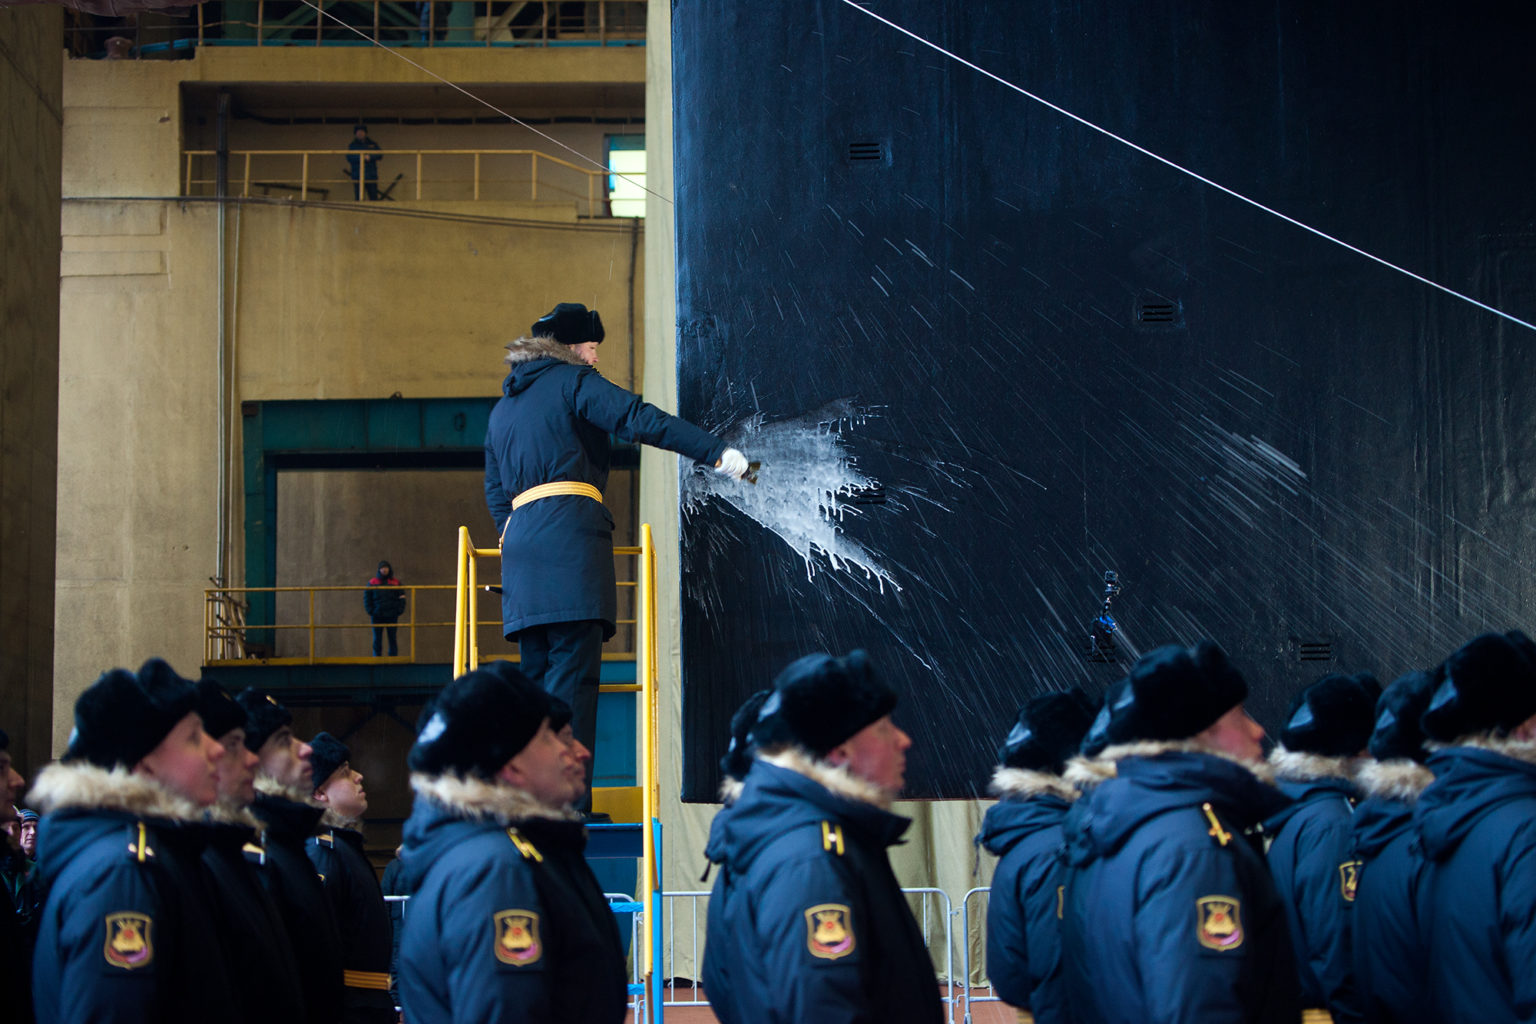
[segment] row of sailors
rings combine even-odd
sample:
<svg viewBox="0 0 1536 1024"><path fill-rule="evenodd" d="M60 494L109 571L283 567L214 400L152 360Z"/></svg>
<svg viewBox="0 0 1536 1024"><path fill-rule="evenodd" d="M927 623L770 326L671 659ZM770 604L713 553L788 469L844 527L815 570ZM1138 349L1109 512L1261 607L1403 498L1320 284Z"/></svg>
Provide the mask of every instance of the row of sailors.
<svg viewBox="0 0 1536 1024"><path fill-rule="evenodd" d="M1092 721L1080 698L1053 694L1027 703L1006 742L982 841L1000 856L989 913L989 969L1003 997L1045 1022L1298 1021L1302 1005L1328 1006L1338 1020L1527 1020L1536 1012L1536 844L1536 644L1514 632L1477 637L1432 671L1403 677L1377 698L1369 679L1334 677L1303 691L1287 719L1270 778L1242 676L1214 644L1156 649L1110 689ZM81 696L66 759L44 770L31 797L45 809L39 840L45 900L33 971L38 1022L375 1018L387 1013L388 918L343 937L330 883L345 872L347 818L313 786L322 771L277 702L247 691L238 702L152 661L137 674L114 670ZM720 867L710 903L703 983L721 1024L942 1020L943 1009L924 940L886 855L911 822L892 811L912 740L891 720L897 696L858 652L799 658L737 713L725 762L729 802L714 819L707 854ZM622 1021L626 1002L624 956L615 921L584 858L582 749L558 734L563 709L513 668L501 663L456 679L429 705L408 758L416 797L400 860L412 904L400 938L398 993L410 1022ZM259 767L259 793L225 764ZM330 843L311 837L328 810ZM1351 786L1364 783L1371 795L1356 809ZM365 862L369 904L382 903Z"/></svg>

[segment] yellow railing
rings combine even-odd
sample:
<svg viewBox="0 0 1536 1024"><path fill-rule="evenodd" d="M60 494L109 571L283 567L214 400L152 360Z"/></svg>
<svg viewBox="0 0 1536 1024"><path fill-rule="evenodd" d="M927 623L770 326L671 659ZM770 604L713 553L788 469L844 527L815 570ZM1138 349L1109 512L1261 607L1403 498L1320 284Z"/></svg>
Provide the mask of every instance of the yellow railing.
<svg viewBox="0 0 1536 1024"><path fill-rule="evenodd" d="M576 203L579 215L605 216L608 171L587 167L536 150L520 149L408 149L350 150L342 149L246 149L229 151L228 186L231 195L244 198L254 194L331 201L333 190L341 201L370 202L347 171L346 157L362 155L380 158L377 186L381 193L391 190L397 175L409 175L408 196L389 195L392 199L407 198L417 201L519 201ZM216 150L184 150L183 195L190 196L214 195ZM527 175L517 173L524 157L528 160ZM643 173L625 175L643 185ZM320 167L320 158L335 158L335 163Z"/></svg>
<svg viewBox="0 0 1536 1024"><path fill-rule="evenodd" d="M465 620L454 612L463 596L454 597L455 584L403 585L394 588L407 594L407 610L397 624L400 656L370 657L371 631L376 625L362 617L360 594L370 588L365 585L289 587L205 587L205 665L249 664L253 661L278 665L441 662L448 660L448 646L452 644L455 675L462 674ZM618 618L619 633L602 656L604 661L627 661L635 659L637 618ZM478 633L484 628L500 638L500 607L488 609L489 618L479 618L478 592L471 597L472 613L469 647L478 663ZM251 620L255 595L271 595L272 622ZM639 684L604 684L604 692L638 692ZM615 547L615 555L626 559L640 555L639 547ZM617 580L619 588L633 592L639 585L636 578ZM338 601L347 601L350 594L356 611L341 612ZM334 637L357 637L355 644ZM502 657L516 661L517 655L510 652ZM337 650L341 644L356 650ZM441 593L442 602L430 600Z"/></svg>

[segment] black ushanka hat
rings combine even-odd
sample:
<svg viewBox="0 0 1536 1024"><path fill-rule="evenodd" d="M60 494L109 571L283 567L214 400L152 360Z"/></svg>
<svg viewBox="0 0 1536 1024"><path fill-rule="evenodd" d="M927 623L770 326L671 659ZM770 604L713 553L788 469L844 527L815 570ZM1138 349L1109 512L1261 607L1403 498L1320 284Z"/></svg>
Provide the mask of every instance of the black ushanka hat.
<svg viewBox="0 0 1536 1024"><path fill-rule="evenodd" d="M1289 750L1331 757L1355 756L1364 750L1370 738L1374 724L1376 703L1381 694L1380 682L1370 674L1349 675L1331 674L1323 677L1301 691L1293 701L1278 740Z"/></svg>
<svg viewBox="0 0 1536 1024"><path fill-rule="evenodd" d="M1368 747L1371 756L1381 761L1403 759L1422 762L1428 759L1424 744L1426 738L1421 723L1421 719L1440 682L1438 670L1432 671L1412 671L1401 676L1386 688L1376 703L1374 724Z"/></svg>
<svg viewBox="0 0 1536 1024"><path fill-rule="evenodd" d="M842 658L823 653L807 655L788 665L775 680L773 691L760 707L757 721L750 732L750 741L760 749L798 745L820 758L869 725L891 713L898 702L894 691L875 675L865 652L857 649Z"/></svg>
<svg viewBox="0 0 1536 1024"><path fill-rule="evenodd" d="M243 707L214 679L204 678L196 683L197 704L196 709L202 721L204 730L215 739L219 739L235 728L244 728L247 716Z"/></svg>
<svg viewBox="0 0 1536 1024"><path fill-rule="evenodd" d="M1190 648L1174 645L1160 647L1139 658L1126 676L1112 686L1081 747L1083 754L1093 757L1109 746L1140 741L1172 741L1193 738L1247 698L1247 684L1219 646L1207 639Z"/></svg>
<svg viewBox="0 0 1536 1024"><path fill-rule="evenodd" d="M327 732L323 731L316 734L309 742L312 751L310 761L315 792L319 790L328 782L338 769L350 761L349 747Z"/></svg>
<svg viewBox="0 0 1536 1024"><path fill-rule="evenodd" d="M164 660L150 658L136 674L121 668L106 671L77 699L74 710L74 725L64 759L82 761L104 768L119 766L132 767L155 749L181 720L196 710L196 691L193 683L179 676Z"/></svg>
<svg viewBox="0 0 1536 1024"><path fill-rule="evenodd" d="M1442 664L1442 678L1420 722L1428 739L1448 743L1464 736L1512 730L1536 713L1536 645L1521 631L1481 634L1454 652Z"/></svg>
<svg viewBox="0 0 1536 1024"><path fill-rule="evenodd" d="M589 310L582 304L561 302L532 325L529 332L535 337L549 337L563 344L575 345L590 341L600 343L604 340L605 332L597 310Z"/></svg>
<svg viewBox="0 0 1536 1024"><path fill-rule="evenodd" d="M1066 762L1078 749L1094 717L1094 708L1079 690L1046 694L1032 698L1019 709L1015 723L997 753L999 763L1005 767L1060 774Z"/></svg>
<svg viewBox="0 0 1536 1024"><path fill-rule="evenodd" d="M551 713L550 697L509 663L498 663L466 673L451 683L439 694L408 755L409 770L432 775L457 774L492 779L505 764L525 748Z"/></svg>
<svg viewBox="0 0 1536 1024"><path fill-rule="evenodd" d="M749 735L756 724L761 708L773 691L765 688L752 694L734 713L731 722L731 732L726 753L722 756L719 765L723 776L740 780L744 779L752 764L755 749Z"/></svg>
<svg viewBox="0 0 1536 1024"><path fill-rule="evenodd" d="M274 698L253 688L246 688L235 698L246 713L245 731L245 745L251 752L259 752L268 739L283 727L291 726L293 719L291 712Z"/></svg>

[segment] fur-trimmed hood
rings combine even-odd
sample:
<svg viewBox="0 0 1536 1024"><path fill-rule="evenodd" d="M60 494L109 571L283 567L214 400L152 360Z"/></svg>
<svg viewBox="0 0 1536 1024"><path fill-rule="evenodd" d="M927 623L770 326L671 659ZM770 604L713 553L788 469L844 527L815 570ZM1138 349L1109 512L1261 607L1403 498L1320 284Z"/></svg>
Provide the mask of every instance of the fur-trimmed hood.
<svg viewBox="0 0 1536 1024"><path fill-rule="evenodd" d="M746 778L742 793L731 807L717 815L718 829L712 828L710 856L738 871L747 871L753 862L793 830L826 822L839 824L850 842L878 850L898 842L912 822L884 808L890 796L868 783L801 750L789 749L767 754L759 753Z"/></svg>
<svg viewBox="0 0 1536 1024"><path fill-rule="evenodd" d="M1423 791L1434 779L1434 775L1427 767L1412 760L1398 759L1383 761L1368 759L1357 766L1354 780L1365 798L1377 798L1409 803L1415 802Z"/></svg>
<svg viewBox="0 0 1536 1024"><path fill-rule="evenodd" d="M356 818L352 818L341 815L329 807L326 807L321 816L319 826L321 828L337 829L363 833L363 820Z"/></svg>
<svg viewBox="0 0 1536 1024"><path fill-rule="evenodd" d="M801 748L788 748L772 753L759 753L758 759L768 764L787 769L817 782L835 795L869 804L887 811L896 796L852 774L846 767L834 765Z"/></svg>
<svg viewBox="0 0 1536 1024"><path fill-rule="evenodd" d="M1001 800L1022 800L1041 795L1052 795L1069 802L1077 798L1078 791L1061 776L1029 769L998 766L995 770L988 787L989 792Z"/></svg>
<svg viewBox="0 0 1536 1024"><path fill-rule="evenodd" d="M1274 784L1274 770L1268 763L1254 763L1242 761L1193 740L1175 740L1171 741L1141 741L1110 746L1094 757L1074 757L1069 761L1063 774L1064 781L1077 792L1085 792L1118 775L1118 762L1127 758L1155 758L1168 754L1196 754L1226 761L1247 771L1259 781L1268 785Z"/></svg>
<svg viewBox="0 0 1536 1024"><path fill-rule="evenodd" d="M520 788L471 776L412 773L410 781L415 796L413 808L403 830L401 873L404 891L415 891L433 865L442 857L481 834L515 828L529 837L538 847L550 842L569 848L578 859L586 841L580 814L568 808L551 808Z"/></svg>
<svg viewBox="0 0 1536 1024"><path fill-rule="evenodd" d="M202 820L203 812L196 805L147 777L133 774L129 769L119 767L107 769L80 762L59 762L47 766L40 772L27 800L44 815L65 810L94 810L117 811L137 816L192 823Z"/></svg>
<svg viewBox="0 0 1536 1024"><path fill-rule="evenodd" d="M1277 780L1289 782L1312 782L1327 779L1351 781L1360 758L1334 757L1301 751L1288 750L1282 743L1274 749L1267 760Z"/></svg>
<svg viewBox="0 0 1536 1024"><path fill-rule="evenodd" d="M258 795L250 810L261 824L264 844L272 841L301 845L317 826L324 810L321 806L292 788L282 786L269 777L258 775L255 787Z"/></svg>
<svg viewBox="0 0 1536 1024"><path fill-rule="evenodd" d="M513 369L511 376L516 376L519 367L540 359L552 359L580 367L587 366L575 352L572 346L565 345L551 337L522 336L506 345L507 353L502 361Z"/></svg>
<svg viewBox="0 0 1536 1024"><path fill-rule="evenodd" d="M1536 743L1481 738L1461 745L1443 749L1431 755L1427 765L1436 778L1423 790L1416 805L1415 820L1427 859L1439 861L1449 857L1487 813L1501 804L1519 800L1536 801Z"/></svg>
<svg viewBox="0 0 1536 1024"><path fill-rule="evenodd" d="M1127 744L1134 749L1106 748L1104 760L1114 760L1116 777L1102 781L1074 805L1067 835L1069 860L1078 866L1112 854L1141 826L1169 812L1210 804L1214 813L1236 830L1247 830L1286 807L1290 800L1255 774L1251 766L1201 747L1190 748L1184 743Z"/></svg>

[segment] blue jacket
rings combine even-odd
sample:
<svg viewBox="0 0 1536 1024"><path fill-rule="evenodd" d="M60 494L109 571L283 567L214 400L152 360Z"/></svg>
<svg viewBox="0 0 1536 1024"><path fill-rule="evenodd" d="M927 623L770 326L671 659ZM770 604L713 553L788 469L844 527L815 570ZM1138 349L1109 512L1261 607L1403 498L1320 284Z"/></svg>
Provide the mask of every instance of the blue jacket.
<svg viewBox="0 0 1536 1024"><path fill-rule="evenodd" d="M220 1010L236 1022L303 1021L305 1010L298 966L279 912L261 883L258 869L246 860L244 850L256 837L254 824L225 821L208 825L209 841L202 855L203 868L207 874L232 981L259 979L260 999L230 999Z"/></svg>
<svg viewBox="0 0 1536 1024"><path fill-rule="evenodd" d="M484 782L415 776L415 805L404 829L402 860L405 886L414 894L405 914L399 957L399 989L406 1020L419 1024L484 1024L488 1022L618 1024L626 1013L625 959L616 920L584 858L586 836L580 822L554 816L519 790Z"/></svg>
<svg viewBox="0 0 1536 1024"><path fill-rule="evenodd" d="M1005 798L986 812L978 842L1000 859L994 872L987 912L986 962L988 975L999 996L1010 1005L1031 1011L1037 1024L1058 1024L1069 1021L1061 978L1060 915L1065 866L1062 857L1063 821L1071 804L1053 791L1029 793L1011 785L1010 780L1024 780L1027 773L1002 769L994 778L994 789L1002 789Z"/></svg>
<svg viewBox="0 0 1536 1024"><path fill-rule="evenodd" d="M335 916L318 876L305 853L305 841L318 824L322 809L269 793L259 792L251 810L265 825L259 844L246 848L247 859L258 867L259 876L282 920L298 965L309 1024L333 1024L343 1012L343 974L341 942Z"/></svg>
<svg viewBox="0 0 1536 1024"><path fill-rule="evenodd" d="M719 901L719 925L707 935L704 976L728 981L707 993L721 1020L739 1024L939 1022L943 1016L937 981L921 933L888 863L887 847L898 841L911 822L875 805L828 789L829 776L806 756L799 771L758 760L747 774L744 789L721 825L720 872L712 902Z"/></svg>
<svg viewBox="0 0 1536 1024"><path fill-rule="evenodd" d="M1359 868L1353 852L1354 784L1343 777L1286 778L1287 771L1304 776L1321 761L1334 762L1324 769L1342 768L1342 758L1315 759L1288 751L1278 756L1279 790L1295 802L1265 822L1265 829L1272 837L1267 856L1275 886L1285 906L1294 951L1303 1007L1329 1009L1335 1024L1358 1024L1362 1017L1352 969L1351 923Z"/></svg>
<svg viewBox="0 0 1536 1024"><path fill-rule="evenodd" d="M1414 804L1430 773L1407 761L1371 764L1360 777L1368 795L1356 809L1354 824L1355 858L1361 862L1352 926L1356 986L1364 1019L1372 1024L1434 1024L1436 1018L1426 987L1427 964L1419 913L1425 864L1418 850L1412 822Z"/></svg>
<svg viewBox="0 0 1536 1024"><path fill-rule="evenodd" d="M1498 1024L1536 1021L1536 765L1482 748L1456 747L1438 752L1427 762L1436 779L1423 791L1415 810L1415 823L1427 864L1425 901L1429 990L1440 1020Z"/></svg>
<svg viewBox="0 0 1536 1024"><path fill-rule="evenodd" d="M396 1016L389 988L392 954L392 925L379 882L365 854L362 833L351 828L325 827L307 839L305 849L330 901L336 919L341 946L341 962L344 974L344 1002L352 1021L376 1020L384 1024L393 1024Z"/></svg>
<svg viewBox="0 0 1536 1024"><path fill-rule="evenodd" d="M38 1024L142 1022L148 1024L207 1022L230 1003L232 990L221 942L222 921L216 915L200 861L209 833L192 807L147 779L79 764L57 764L43 770L30 796L46 811L39 825L40 875L45 895L33 968L34 1010Z"/></svg>
<svg viewBox="0 0 1536 1024"><path fill-rule="evenodd" d="M728 1000L714 1001L713 993L725 993L732 990L730 965L726 957L710 957L706 947L706 955L701 966L701 978L706 995L711 999L711 1009L720 1024L738 1024ZM712 867L724 861L726 848L726 824L733 809L735 796L739 794L740 780L730 780L735 782L736 794L717 812L712 820L705 852L707 860ZM706 937L725 931L725 883L726 871L717 872L706 910Z"/></svg>
<svg viewBox="0 0 1536 1024"><path fill-rule="evenodd" d="M1279 811L1288 800L1235 762L1204 753L1168 752L1150 756L1124 757L1117 762L1117 777L1106 780L1076 802L1065 826L1068 866L1062 935L1063 973L1072 1015L1079 1024L1150 1024L1296 1021L1299 1016L1294 962L1284 911L1261 851L1243 832Z"/></svg>
<svg viewBox="0 0 1536 1024"><path fill-rule="evenodd" d="M719 438L640 399L581 363L568 347L545 337L515 341L508 360L516 360L503 384L503 396L490 415L485 444L485 492L488 507L502 542L503 632L509 639L519 630L542 624L591 620L603 622L605 639L614 635L617 612L612 542L613 518L602 504L580 494L547 497L511 510L515 496L545 482L579 482L605 489L610 465L609 435L670 450L712 465L727 447Z"/></svg>

